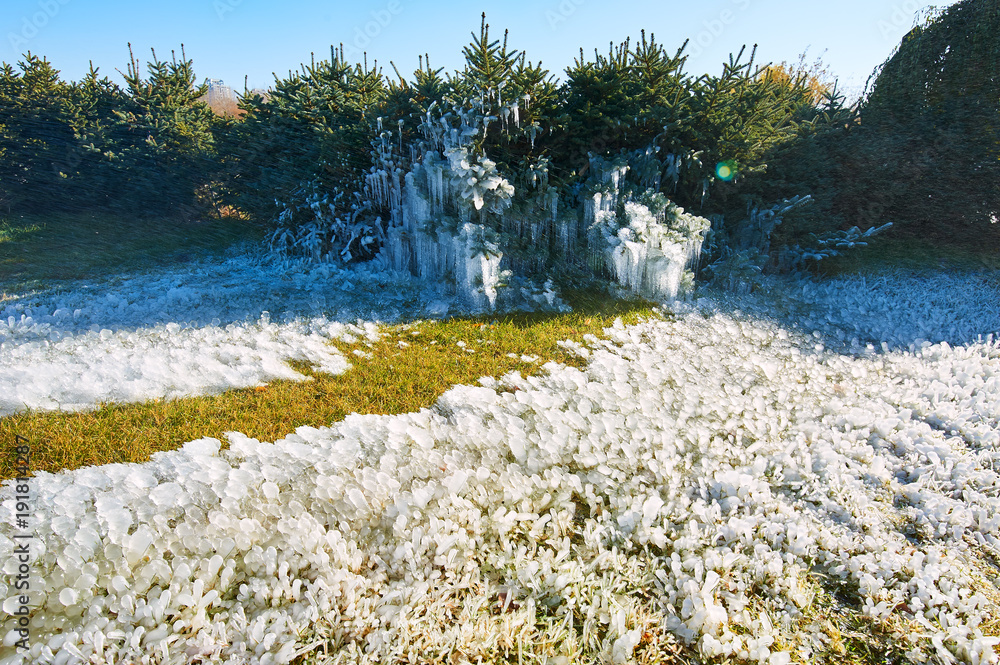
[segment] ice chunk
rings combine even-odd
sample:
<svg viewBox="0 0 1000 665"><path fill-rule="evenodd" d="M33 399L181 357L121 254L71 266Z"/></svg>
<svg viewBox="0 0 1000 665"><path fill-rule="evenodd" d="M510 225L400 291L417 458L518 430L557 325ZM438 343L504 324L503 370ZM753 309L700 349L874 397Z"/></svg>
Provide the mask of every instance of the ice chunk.
<svg viewBox="0 0 1000 665"><path fill-rule="evenodd" d="M205 438L194 440L183 445L182 450L192 456L217 456L221 448L221 441L215 438L205 437Z"/></svg>

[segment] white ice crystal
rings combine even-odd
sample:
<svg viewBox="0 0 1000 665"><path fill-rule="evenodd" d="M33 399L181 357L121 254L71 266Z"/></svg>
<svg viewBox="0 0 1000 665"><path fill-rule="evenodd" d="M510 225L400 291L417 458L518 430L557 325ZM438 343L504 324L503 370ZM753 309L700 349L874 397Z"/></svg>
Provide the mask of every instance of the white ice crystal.
<svg viewBox="0 0 1000 665"><path fill-rule="evenodd" d="M346 661L388 662L405 658L415 644L449 644L475 629L458 618L482 599L505 599L508 613L544 610L587 631L602 625L601 652L610 662L627 662L644 635L637 608L706 655L777 665L799 660L787 648L822 649L822 623L809 622L816 573L858 597L858 610L878 620L898 616L921 629L907 644L914 657L996 664L996 639L983 635L982 624L999 613L985 579L969 564L978 552L1000 552L1000 347L995 302L984 297L996 278L942 276L921 283L905 278L879 277L890 299L846 278L835 285L774 281L771 299L705 300L672 306L672 316L608 328L604 338L564 346L587 358L584 369L548 364L542 376L511 375L449 390L432 408L397 416L352 415L326 428L303 427L273 444L230 432L227 451L214 439L199 439L141 465L112 465L32 478L34 549L30 654L17 656L9 633L0 652L7 662L289 662L320 625L329 627ZM0 537L6 561L12 561L15 489L7 482L0 507ZM36 329L2 351L14 353L51 333ZM3 609L15 608L15 589L8 583ZM113 343L123 332L111 325L112 336L86 343Z"/></svg>
<svg viewBox="0 0 1000 665"><path fill-rule="evenodd" d="M423 303L443 298L440 288L391 273L372 273L364 269L340 270L332 266L255 259L237 254L222 262L193 264L182 274L165 271L103 283L67 286L8 298L0 306L0 416L29 409L70 411L93 408L101 402L126 402L215 393L234 388L254 386L277 379L305 379L288 365L288 360L306 361L321 371L337 374L347 370L349 362L329 341L377 338L377 325L358 322L363 318L392 322L405 315L423 314ZM341 287L352 281L362 288L345 292Z"/></svg>

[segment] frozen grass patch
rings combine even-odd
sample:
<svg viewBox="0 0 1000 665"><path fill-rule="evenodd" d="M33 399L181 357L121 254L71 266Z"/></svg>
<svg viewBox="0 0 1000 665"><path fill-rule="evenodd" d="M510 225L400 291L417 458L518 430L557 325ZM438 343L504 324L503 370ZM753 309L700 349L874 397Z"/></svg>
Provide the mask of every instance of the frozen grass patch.
<svg viewBox="0 0 1000 665"><path fill-rule="evenodd" d="M703 303L675 308L674 316L609 326L600 337L562 345L584 364L547 364L547 373L531 378L515 373L452 389L426 409L393 416L353 415L329 427L304 427L272 444L230 433L228 451L213 439L197 440L142 465L115 465L37 477L38 535L48 548L36 562L40 584L32 596L39 659L45 648L107 659L289 662L299 653L340 662L387 662L472 653L485 659L563 658L587 662L666 658L684 644L688 654L763 663L823 661L842 651L857 662L907 658L995 662L995 569L980 553L999 551L1000 348L994 343L943 345L858 357L816 349L816 337L754 316L729 313ZM403 351L401 333L381 340ZM9 535L12 514L0 518Z"/></svg>
<svg viewBox="0 0 1000 665"><path fill-rule="evenodd" d="M514 369L526 374L537 373L550 360L581 365L583 361L558 344L564 340L582 341L586 334L598 334L618 316L630 322L651 311L649 305L616 301L594 295L576 294L579 312L567 314L526 313L489 318L430 320L380 327L340 326L333 345L317 342L301 346L293 343L298 337L279 326L272 342L280 338L287 355L301 355L314 345L313 355L337 364L348 358L352 368L345 373L319 371L307 361L274 362L274 371L299 376L214 395L187 396L134 403L112 403L75 413L57 411L16 413L0 420L0 437L12 441L16 433L36 442L33 462L36 469L51 472L113 462L145 462L152 453L175 449L193 439L209 436L224 440L224 432L238 431L261 440L276 440L304 425L321 427L353 413L392 414L416 411L430 406L452 385L474 383L482 376L499 376ZM0 478L13 476L13 460L0 459ZM210 355L217 351L208 345L197 352ZM254 364L246 361L247 372L259 371ZM244 361L253 350L244 348ZM244 327L234 328L249 336Z"/></svg>
<svg viewBox="0 0 1000 665"><path fill-rule="evenodd" d="M774 280L769 294L675 305L658 316L642 306L620 312L422 320L451 306L438 292L402 276L237 258L65 290L15 296L4 302L0 369L60 361L73 343L79 358L143 359L161 354L221 353L231 334L233 358L264 346L253 337L273 327L271 342L287 346L273 366L302 375L213 396L187 395L156 403L107 405L87 413L17 413L0 426L39 424L38 443L53 423L87 418L100 436L120 429L127 441L161 429L176 437L145 463L94 466L32 478L37 559L33 561L31 662L64 659L139 662L372 662L452 660L582 662L746 661L759 663L943 661L996 663L1000 534L1000 345L996 341L995 276L845 278L829 283ZM309 348L355 365L339 377L309 369ZM15 508L7 483L0 518L0 544L11 553ZM62 389L81 395L88 382L35 382L41 400ZM241 362L218 359L218 372L269 367L263 356ZM341 329L313 346L303 321ZM393 323L376 327L346 328L360 319Z"/></svg>

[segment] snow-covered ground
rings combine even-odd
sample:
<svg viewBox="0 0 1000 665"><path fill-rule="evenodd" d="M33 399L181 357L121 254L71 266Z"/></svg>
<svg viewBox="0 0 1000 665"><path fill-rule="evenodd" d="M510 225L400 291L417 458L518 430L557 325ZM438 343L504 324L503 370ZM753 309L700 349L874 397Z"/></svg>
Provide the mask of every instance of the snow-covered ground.
<svg viewBox="0 0 1000 665"><path fill-rule="evenodd" d="M399 273L361 269L343 270L328 264L318 265L299 260L278 261L238 250L225 261L193 263L181 271L164 270L92 284L78 284L47 291L11 296L0 303L0 417L24 410L85 410L106 402L127 402L213 393L261 384L275 379L304 379L286 364L290 360L305 360L330 373L344 372L350 365L327 341L377 337L377 324L463 313L463 304L444 292L443 284L425 284ZM522 288L518 304L555 311L566 306L545 289Z"/></svg>
<svg viewBox="0 0 1000 665"><path fill-rule="evenodd" d="M528 627L573 617L579 641L622 663L661 626L704 651L778 665L829 648L831 625L813 605L822 580L859 599L859 608L895 632L912 657L996 663L996 638L983 637L982 626L1000 614L1000 342L997 275L941 275L841 279L820 284L775 279L766 295L671 305L664 316L568 346L590 360L584 370L551 364L540 378L511 375L451 389L432 409L396 416L352 416L325 429L304 428L273 444L231 433L227 452L214 439L197 440L142 465L113 465L33 478L32 653L22 662L286 662L318 635L344 645L341 662L391 662L404 652L421 660L458 650L471 662ZM225 388L281 375L283 358L304 358L343 370L343 360L321 342L341 334L375 334L372 326L347 330L343 324L423 316L430 295L399 276L311 271L302 276L241 258L227 267L201 266L193 274L148 276L97 289L36 295L6 305L0 378L31 386L2 408L65 406ZM0 518L5 573L15 573L13 486L6 484ZM206 366L197 380L145 369L151 367ZM78 371L58 373L60 362L87 366L105 382ZM18 598L9 577L4 611L15 611ZM0 653L19 663L11 631ZM545 650L543 640L521 648Z"/></svg>
<svg viewBox="0 0 1000 665"><path fill-rule="evenodd" d="M377 335L375 321L392 322L407 317L447 312L447 304L435 292L400 275L341 270L298 262L277 262L241 253L220 263L200 262L179 271L160 271L97 284L81 284L48 292L25 294L0 303L0 417L28 408L74 410L92 408L102 402L127 402L210 393L255 385L279 378L305 378L286 365L288 360L306 360L333 374L346 370L350 363L327 341Z"/></svg>

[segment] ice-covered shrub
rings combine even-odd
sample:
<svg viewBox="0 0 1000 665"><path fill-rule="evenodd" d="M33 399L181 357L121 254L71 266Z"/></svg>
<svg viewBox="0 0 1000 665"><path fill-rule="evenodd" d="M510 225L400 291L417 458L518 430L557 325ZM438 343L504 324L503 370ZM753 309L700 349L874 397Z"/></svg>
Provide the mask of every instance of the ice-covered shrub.
<svg viewBox="0 0 1000 665"><path fill-rule="evenodd" d="M715 284L727 290L742 293L753 291L760 285L764 270L770 260L771 233L781 224L786 213L811 202L809 195L786 200L768 207L748 204L746 216L727 231L720 217L713 230L716 260L706 267Z"/></svg>
<svg viewBox="0 0 1000 665"><path fill-rule="evenodd" d="M614 197L613 190L594 194L594 220L589 229L592 242L603 251L606 264L618 283L635 294L654 299L675 298L680 293L685 274L695 267L700 256L704 235L710 226L709 220L688 213L668 200L662 194L648 190L636 200L625 200L619 213L613 199L606 210L604 203L608 197Z"/></svg>
<svg viewBox="0 0 1000 665"><path fill-rule="evenodd" d="M465 68L444 79L423 60L412 81L383 77L376 68L348 66L336 49L330 63L314 64L281 83L273 100L250 113L252 118L306 145L317 181L328 191L350 192L358 214L338 227L351 258L376 256L379 265L452 286L470 306L492 308L503 302L504 272L528 280L566 282L601 274L636 294L657 298L675 298L694 278L684 272L697 268L710 216L733 219L752 197L740 192L746 181L764 174L766 149L792 139L798 120L815 119L799 78L776 83L740 54L724 66L721 76L692 78L683 73L683 48L671 57L651 36L575 64L561 89L545 71L499 40L491 40L485 20L465 52ZM753 246L767 254L767 241L785 209L752 206L749 218L735 228L718 230L716 257ZM335 256L316 237L336 226L337 215L320 223L308 216L288 216L304 235L282 229L275 237L325 256ZM327 136L366 140L345 147ZM350 137L341 130L348 125L358 128ZM287 132L305 122L309 131ZM809 196L797 196L786 203L793 206ZM360 223L371 226L355 237ZM658 195L655 205L642 197ZM276 177L273 167L261 174ZM371 160L358 157L367 149Z"/></svg>
<svg viewBox="0 0 1000 665"><path fill-rule="evenodd" d="M776 227L782 224L785 215L795 209L811 202L811 197L807 195L793 197L767 207L762 207L751 203L747 205L747 214L735 227L730 234L728 246L734 251L753 250L766 254L771 250L771 236Z"/></svg>
<svg viewBox="0 0 1000 665"><path fill-rule="evenodd" d="M836 231L820 234L813 234L811 244L804 248L799 245L787 246L781 248L778 255L778 263L780 268L787 271L801 269L810 261L815 262L840 254L845 250L868 246L867 240L886 231L894 225L890 222L878 227L872 227L863 232L856 226L846 230Z"/></svg>
<svg viewBox="0 0 1000 665"><path fill-rule="evenodd" d="M420 127L421 137L410 148L412 156L407 160L394 152L390 132L383 132L376 145L379 164L367 175L365 193L372 209L385 210L387 222L378 260L383 266L409 271L423 279L450 281L473 309L494 308L506 274L501 268L504 251L500 235L504 213L511 205L516 190L486 155L477 152L473 141L490 121L476 108L457 107L441 112L434 104L425 115Z"/></svg>
<svg viewBox="0 0 1000 665"><path fill-rule="evenodd" d="M346 197L343 192L321 193L320 188L316 182L307 182L294 191L287 200L274 202L279 210L277 226L266 238L272 251L281 257L304 256L317 262L348 261L356 257L370 256L380 231L379 225L365 219L366 206L355 204L349 207L345 203Z"/></svg>
<svg viewBox="0 0 1000 665"><path fill-rule="evenodd" d="M697 265L709 220L687 213L658 192L663 168L656 146L608 159L595 155L590 159L590 174L581 192L582 212L561 209L559 190L549 185L549 160L523 160L515 174L502 173L495 162L481 152L476 143L495 119L485 114L479 103L445 110L431 105L420 125L421 138L410 149L410 161L396 155L391 133L384 131L375 148L380 168L373 167L365 185L373 209L384 209L389 222L379 259L383 265L409 271L426 279L450 279L472 306L495 308L504 273L550 280L553 268L574 264L578 245L584 242L618 283L638 295L653 298L675 298L693 278L684 273ZM507 122L516 131L516 108L524 98L505 107ZM588 230L581 239L579 228Z"/></svg>
<svg viewBox="0 0 1000 665"><path fill-rule="evenodd" d="M811 202L811 196L800 196L763 208L750 205L745 216L728 235L722 230L723 239L716 246L717 259L706 268L716 285L732 291L746 294L760 286L762 274L767 270L785 272L800 270L809 263L837 255L845 250L867 246L867 240L891 228L894 224L888 223L862 231L856 226L850 229L810 235L805 244L783 245L772 253L771 241L774 230L781 225L786 214Z"/></svg>
<svg viewBox="0 0 1000 665"><path fill-rule="evenodd" d="M731 292L745 294L757 290L763 283L763 267L768 261L769 256L754 248L734 251L726 247L722 256L706 267L715 285Z"/></svg>

